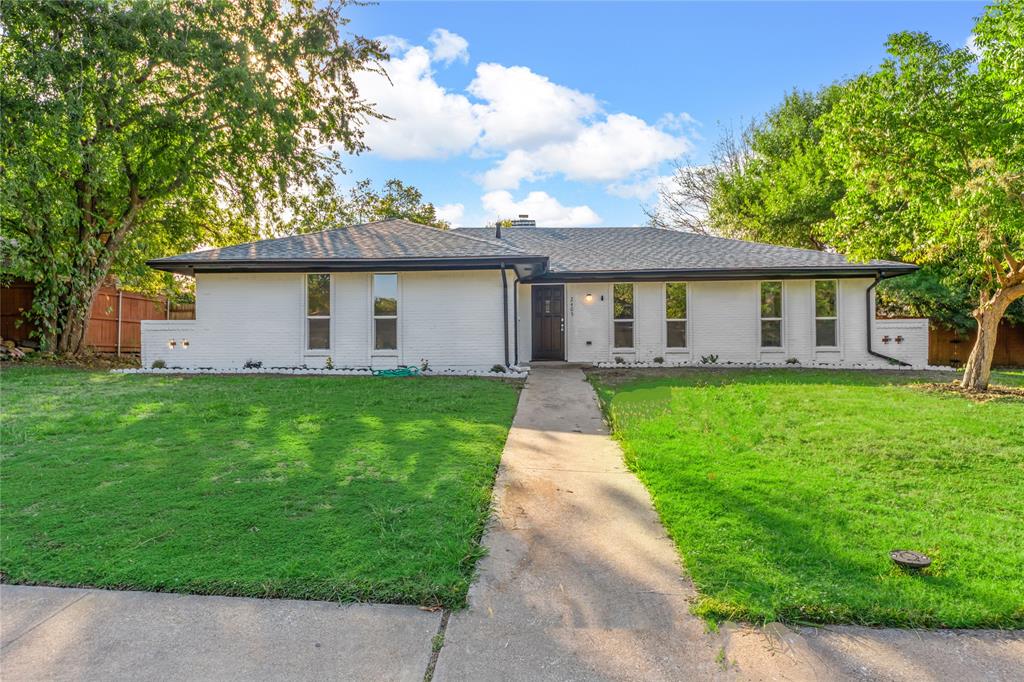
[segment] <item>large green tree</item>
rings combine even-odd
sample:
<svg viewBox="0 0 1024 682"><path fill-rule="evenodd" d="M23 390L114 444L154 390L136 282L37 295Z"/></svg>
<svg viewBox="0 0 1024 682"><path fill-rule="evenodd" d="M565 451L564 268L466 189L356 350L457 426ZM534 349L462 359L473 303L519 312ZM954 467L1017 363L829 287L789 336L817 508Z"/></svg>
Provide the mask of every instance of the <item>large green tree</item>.
<svg viewBox="0 0 1024 682"><path fill-rule="evenodd" d="M890 55L877 72L859 77L847 85L829 113L822 117L823 143L831 164L846 186L845 196L833 207L837 216L826 224L825 238L854 256L867 259L886 253L920 264L955 264L960 279L980 292L974 314L978 327L977 340L965 368L963 387L976 390L987 389L998 325L1010 303L1024 296L1024 119L1015 98L1024 68L1021 49L1024 38L1024 4L1017 0L991 6L976 27L977 42L983 50L980 64L967 48L953 49L921 33L897 33L887 41Z"/></svg>
<svg viewBox="0 0 1024 682"><path fill-rule="evenodd" d="M833 85L815 93L795 91L786 95L782 103L748 128L743 135L746 163L733 165L731 171L719 174L710 207L711 223L717 233L726 236L805 248L824 249L828 246L821 232L821 224L833 217L833 206L844 194L843 182L829 173L820 144L822 132L816 123L819 117L830 109L839 87Z"/></svg>
<svg viewBox="0 0 1024 682"><path fill-rule="evenodd" d="M36 282L32 317L50 350L73 354L82 348L91 301L111 268L129 271L146 257L252 236L296 203L296 196L333 197L332 176L340 170L341 155L364 150L361 128L374 109L360 98L352 77L359 70L372 69L386 56L380 43L356 36L343 37L345 0L213 0L180 3L161 0L25 0L3 3L0 48L0 218L8 268Z"/></svg>

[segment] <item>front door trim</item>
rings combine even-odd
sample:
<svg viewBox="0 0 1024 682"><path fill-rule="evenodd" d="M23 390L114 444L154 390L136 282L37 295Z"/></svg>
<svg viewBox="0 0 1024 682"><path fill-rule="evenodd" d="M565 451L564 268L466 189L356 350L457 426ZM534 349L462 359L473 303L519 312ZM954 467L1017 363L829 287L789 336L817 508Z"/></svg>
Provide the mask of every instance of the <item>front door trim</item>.
<svg viewBox="0 0 1024 682"><path fill-rule="evenodd" d="M561 283L552 285L532 285L531 297L532 359L539 360L565 360L565 288Z"/></svg>

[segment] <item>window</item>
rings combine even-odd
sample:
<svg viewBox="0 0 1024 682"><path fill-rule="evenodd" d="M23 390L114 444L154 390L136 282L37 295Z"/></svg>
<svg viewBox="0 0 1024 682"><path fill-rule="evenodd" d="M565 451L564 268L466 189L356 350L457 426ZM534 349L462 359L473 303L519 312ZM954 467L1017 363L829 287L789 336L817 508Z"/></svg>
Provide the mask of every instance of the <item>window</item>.
<svg viewBox="0 0 1024 682"><path fill-rule="evenodd" d="M616 283L613 287L613 347L622 349L633 348L634 342L634 285L630 283Z"/></svg>
<svg viewBox="0 0 1024 682"><path fill-rule="evenodd" d="M398 310L398 274L374 274L372 286L373 292L374 346L374 350L397 350L398 344L397 332Z"/></svg>
<svg viewBox="0 0 1024 682"><path fill-rule="evenodd" d="M670 282L665 284L666 348L686 348L687 344L686 331L687 305L687 288L686 283L678 282Z"/></svg>
<svg viewBox="0 0 1024 682"><path fill-rule="evenodd" d="M779 348L783 347L782 319L783 315L782 292L782 281L760 282L760 335L762 348Z"/></svg>
<svg viewBox="0 0 1024 682"><path fill-rule="evenodd" d="M308 350L323 350L330 349L330 323L331 309L330 274L326 273L308 274L306 278L306 316L307 322L306 337Z"/></svg>
<svg viewBox="0 0 1024 682"><path fill-rule="evenodd" d="M815 347L838 347L837 280L820 280L814 282L815 288Z"/></svg>

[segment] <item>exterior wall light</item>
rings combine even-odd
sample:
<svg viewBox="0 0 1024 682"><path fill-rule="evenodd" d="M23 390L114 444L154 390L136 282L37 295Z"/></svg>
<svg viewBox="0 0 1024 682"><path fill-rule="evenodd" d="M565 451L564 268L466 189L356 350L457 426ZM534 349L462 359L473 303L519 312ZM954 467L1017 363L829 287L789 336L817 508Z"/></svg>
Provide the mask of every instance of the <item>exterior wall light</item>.
<svg viewBox="0 0 1024 682"><path fill-rule="evenodd" d="M182 342L182 348L185 349L189 348L189 342L187 339L183 339Z"/></svg>
<svg viewBox="0 0 1024 682"><path fill-rule="evenodd" d="M168 348L172 349L175 348L176 344L175 338L174 340L173 338L168 341Z"/></svg>
<svg viewBox="0 0 1024 682"><path fill-rule="evenodd" d="M593 295L591 293L587 293L585 296L585 302L588 304L592 303L593 299Z"/></svg>

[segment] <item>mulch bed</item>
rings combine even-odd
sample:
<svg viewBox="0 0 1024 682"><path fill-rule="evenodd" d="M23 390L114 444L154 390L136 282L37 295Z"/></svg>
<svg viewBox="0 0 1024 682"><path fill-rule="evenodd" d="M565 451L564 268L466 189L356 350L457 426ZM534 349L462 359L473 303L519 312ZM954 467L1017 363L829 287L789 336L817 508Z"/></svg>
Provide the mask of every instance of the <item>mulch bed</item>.
<svg viewBox="0 0 1024 682"><path fill-rule="evenodd" d="M1004 399L1024 401L1024 388L1018 387L991 385L984 391L969 390L962 387L958 380L947 383L934 383L914 384L915 388L928 392L958 395L973 401L982 403L994 400Z"/></svg>

